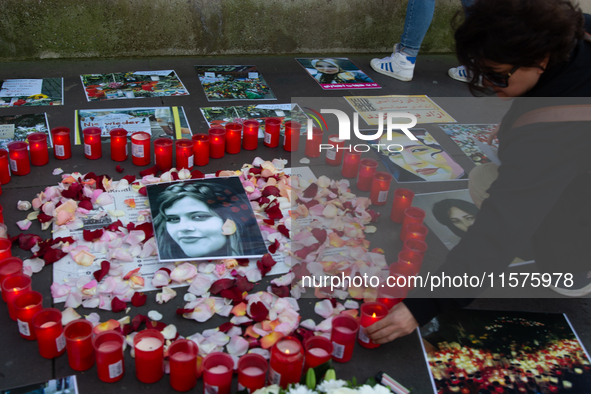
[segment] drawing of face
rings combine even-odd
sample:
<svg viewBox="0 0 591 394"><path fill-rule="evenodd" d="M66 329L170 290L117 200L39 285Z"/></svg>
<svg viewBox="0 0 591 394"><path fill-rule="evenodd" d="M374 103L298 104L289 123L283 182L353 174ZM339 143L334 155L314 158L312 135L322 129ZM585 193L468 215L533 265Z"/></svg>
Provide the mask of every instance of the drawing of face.
<svg viewBox="0 0 591 394"><path fill-rule="evenodd" d="M420 141L414 141L409 139L406 135L393 133L391 140L387 140L385 134L379 142L386 145L399 145L404 148L399 152L395 152L401 148L396 146L391 148L393 152L387 151L387 147L382 147L382 151L389 156L394 163L412 173L428 181L456 179L452 168L446 157L441 153L443 152L440 148L424 144Z"/></svg>
<svg viewBox="0 0 591 394"><path fill-rule="evenodd" d="M221 218L211 211L206 204L194 198L186 196L177 201L164 210L166 217L166 229L171 237L179 246L188 257L200 257L212 254L225 246L227 241L226 236L222 235L222 226L224 222Z"/></svg>
<svg viewBox="0 0 591 394"><path fill-rule="evenodd" d="M473 224L475 220L475 216L464 211L456 207L451 207L449 211L449 217L451 222L459 229L467 233L468 228Z"/></svg>
<svg viewBox="0 0 591 394"><path fill-rule="evenodd" d="M339 68L335 66L332 64L322 61L318 61L315 66L316 70L321 73L326 74L336 74L339 72Z"/></svg>

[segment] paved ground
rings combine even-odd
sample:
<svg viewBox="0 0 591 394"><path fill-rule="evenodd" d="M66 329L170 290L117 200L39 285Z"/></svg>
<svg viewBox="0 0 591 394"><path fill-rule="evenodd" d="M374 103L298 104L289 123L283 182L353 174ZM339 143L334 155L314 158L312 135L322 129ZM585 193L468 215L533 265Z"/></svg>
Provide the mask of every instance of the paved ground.
<svg viewBox="0 0 591 394"><path fill-rule="evenodd" d="M74 130L74 109L172 105L183 106L194 133L204 133L207 129L198 107L209 106L193 68L197 64L256 64L278 98L277 103L287 103L296 97L337 98L344 95L425 94L435 99L461 123L497 123L507 104L494 102L489 105L467 99L470 95L466 85L452 80L446 74L448 68L457 65L452 56L423 56L419 58L413 82L404 83L373 72L369 66L370 56L354 55L350 58L384 88L378 91L323 91L291 56L173 58L135 59L57 60L0 64L0 78L23 78L64 77L65 105L58 107L17 108L1 109L0 114L14 114L47 111L50 127L67 126ZM191 96L125 100L103 103L86 103L79 74L141 70L174 69L190 92ZM353 361L336 367L338 377L366 379L382 369L406 386L421 394L431 392L430 383L417 334L373 350L356 347ZM0 338L4 339L0 355L0 389L16 386L73 374L64 355L55 360L45 360L39 356L36 342L27 342L19 337L15 323L8 318L5 304L0 303ZM45 187L56 183L59 178L50 174L54 168L61 167L66 173L71 171L106 173L115 176L115 165L106 154L98 161L84 160L82 148L74 147L73 158L61 163L52 158L46 167L33 167L31 174L23 177L14 176L8 185L3 185L0 200L4 210L4 218L12 235L20 232L14 223L24 215L15 209L18 200L30 200ZM588 300L555 299L482 299L472 305L477 308L567 313L584 344L590 347L591 337L589 312L590 306ZM163 392L169 389L168 377L153 385L143 385L134 377L133 358L126 356L127 375L116 386L98 382L95 368L78 374L80 390L84 393L104 393L109 390ZM203 324L178 318L174 311L181 305L184 292L180 290L178 298L163 307L157 306L152 293L146 306L130 311L132 315L158 308L164 315L164 321L176 324L183 336L217 326L225 319L214 318ZM282 149L262 148L213 161L201 171L213 172L219 169L235 169L257 156L269 159L277 157L287 158L297 167L300 156L289 157ZM378 233L371 237L372 245L384 247L389 262L393 261L401 246L396 236L400 228L387 220L390 204L386 204ZM434 124L425 126L466 170L471 168L470 160ZM431 234L427 240L430 247L424 262L428 270L443 261L446 249L436 237ZM52 304L49 288L52 282L51 268L47 268L33 277L33 287L45 294L44 306ZM432 192L467 188L467 181L412 185L414 192ZM304 299L300 302L302 319L312 318L321 321L313 311L314 301ZM310 163L317 175L339 176L338 169L327 169L318 158ZM125 174L138 174L141 168L133 166L128 159ZM100 310L102 320L122 317ZM35 223L30 230L48 238L49 232L42 233ZM28 257L27 253L14 247L13 253L23 258ZM198 383L197 390L202 392L202 384ZM96 311L80 310L82 314Z"/></svg>

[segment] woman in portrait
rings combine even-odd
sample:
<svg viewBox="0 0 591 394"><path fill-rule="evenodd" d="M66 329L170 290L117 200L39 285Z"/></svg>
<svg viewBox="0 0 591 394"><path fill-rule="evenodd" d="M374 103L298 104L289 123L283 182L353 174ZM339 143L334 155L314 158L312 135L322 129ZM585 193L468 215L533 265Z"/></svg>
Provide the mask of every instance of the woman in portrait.
<svg viewBox="0 0 591 394"><path fill-rule="evenodd" d="M317 72L314 77L320 84L332 84L351 83L374 82L364 74L356 71L344 71L335 59L314 59L310 62Z"/></svg>
<svg viewBox="0 0 591 394"><path fill-rule="evenodd" d="M432 212L437 221L444 225L457 236L461 238L465 234L468 229L474 222L478 209L475 205L467 201L459 199L445 199L435 203L432 208Z"/></svg>
<svg viewBox="0 0 591 394"><path fill-rule="evenodd" d="M185 183L171 185L158 195L158 203L157 214L154 219L154 226L159 246L160 258L164 260L209 257L240 256L247 256L266 253L266 248L261 236L252 236L253 229L258 232L258 225L250 207L250 203L245 196L241 196L228 186L213 182L201 181L194 183ZM228 218L236 224L236 231L230 235L224 235L222 227Z"/></svg>

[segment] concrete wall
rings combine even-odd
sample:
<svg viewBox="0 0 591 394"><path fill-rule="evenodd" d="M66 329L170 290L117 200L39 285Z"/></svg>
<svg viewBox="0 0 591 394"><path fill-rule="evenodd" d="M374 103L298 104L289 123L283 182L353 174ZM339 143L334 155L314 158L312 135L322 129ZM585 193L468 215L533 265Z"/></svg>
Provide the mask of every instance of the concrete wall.
<svg viewBox="0 0 591 394"><path fill-rule="evenodd" d="M125 57L192 55L355 52L390 52L393 44L397 42L402 31L406 6L406 0L0 0L0 61L51 58ZM453 45L450 18L461 8L459 0L437 0L435 16L422 48L424 52L451 52ZM584 0L588 10L591 0Z"/></svg>

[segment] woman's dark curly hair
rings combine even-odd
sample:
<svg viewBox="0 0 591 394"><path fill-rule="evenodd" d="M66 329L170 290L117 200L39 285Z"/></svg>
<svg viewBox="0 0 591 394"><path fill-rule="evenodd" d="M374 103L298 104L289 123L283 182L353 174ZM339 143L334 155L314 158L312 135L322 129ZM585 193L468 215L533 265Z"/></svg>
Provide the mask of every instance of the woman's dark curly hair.
<svg viewBox="0 0 591 394"><path fill-rule="evenodd" d="M445 199L435 203L432 208L432 212L437 221L449 228L454 234L461 238L466 233L461 230L451 221L450 217L451 209L455 207L465 212L474 216L478 213L478 208L471 202L459 199Z"/></svg>
<svg viewBox="0 0 591 394"><path fill-rule="evenodd" d="M567 0L479 0L466 10L466 17L455 30L456 52L460 64L465 65L471 74L470 90L479 90L476 86L482 74L491 70L485 63L488 61L496 63L524 67L537 67L548 55L549 59L546 68L562 62L566 62L577 41L584 37L584 18L580 7ZM460 15L453 19L455 25Z"/></svg>

